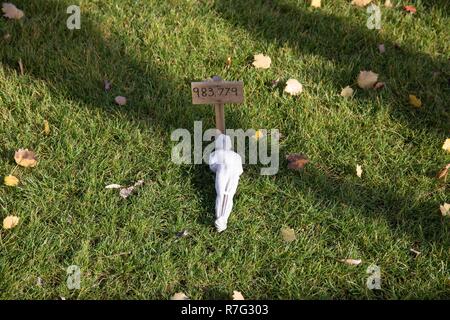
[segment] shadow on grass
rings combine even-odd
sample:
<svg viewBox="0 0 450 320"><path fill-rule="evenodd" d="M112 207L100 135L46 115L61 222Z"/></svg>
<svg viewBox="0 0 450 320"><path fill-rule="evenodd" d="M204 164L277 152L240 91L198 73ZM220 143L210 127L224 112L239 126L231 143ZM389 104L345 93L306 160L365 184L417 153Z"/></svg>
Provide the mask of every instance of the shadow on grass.
<svg viewBox="0 0 450 320"><path fill-rule="evenodd" d="M57 1L43 0L36 2L16 1L18 6L29 12L26 19L18 25L12 39L0 61L5 65L16 70L18 58L22 58L28 75L45 81L56 95L68 96L75 101L93 108L98 108L111 114L124 113L130 121L143 120L150 126L157 126L167 133L167 142L172 130L178 128L192 128L193 122L210 112L191 105L189 82L194 79L177 78L167 73L157 61L142 61L133 55L133 48L128 48L118 35L110 34L95 23L95 19L83 13L81 30L71 32L66 29L66 9L72 2L65 0ZM356 67L348 73L335 70L337 79L323 79L333 82L337 90L348 84L349 74L354 75L361 69L370 68L392 79L401 79L392 86L398 90L398 100L403 101L406 93L419 87L421 91L431 90L434 83L417 83L409 79L422 69L413 68L417 72L411 75L412 66L424 65L430 71L448 69L448 62L443 59L434 59L427 55L407 48L396 49L400 62L393 65L380 61L374 65L364 57L381 42L390 48L395 48L395 44L367 29L352 25L343 19L316 11L301 10L283 2L250 0L240 2L220 0L214 7L219 14L236 26L245 28L256 37L277 42L280 46L287 44L300 52L320 55L334 61L337 66L346 66L351 58ZM413 235L423 231L423 238L432 241L442 241L446 235L443 225L428 213L436 211L436 204L428 198L414 209L414 215L405 216L404 210L413 199L399 196L387 186L358 186L330 179L320 171L310 171L297 186L300 193L304 187L314 190L318 200L341 203L362 209L369 217L383 207L383 212L391 213L384 217L394 229ZM426 108L419 114L392 109L392 116L412 127L442 133L448 130L447 102L443 99L434 101L434 108ZM206 165L194 168L192 182L207 213L196 220L201 223L208 224L213 222L214 194L213 184ZM125 109L115 106L113 100L116 95L125 95L131 100ZM109 93L104 93L101 82L105 79L113 80L113 90ZM243 128L238 119L234 116L228 126L234 128ZM130 24L129 17L124 17L124 24ZM54 24L40 23L52 19ZM448 87L442 87L442 91L448 92ZM349 48L348 41L355 45ZM448 84L440 81L439 86Z"/></svg>
<svg viewBox="0 0 450 320"><path fill-rule="evenodd" d="M448 52L437 52L438 59L413 49L413 44L399 44L392 41L387 33L366 28L367 15L364 9L353 7L355 14L363 14L361 25L356 25L340 16L327 14L324 10L309 8L309 0L300 5L294 6L286 0L250 0L246 1L218 0L213 7L219 16L230 22L233 26L246 30L252 37L265 43L274 43L279 47L287 46L295 50L299 59L310 59L310 55L322 56L336 65L331 76L317 70L321 78L316 80L333 84L337 93L355 79L360 70L372 70L380 75L380 79L387 82L387 89L391 90L396 99L395 103L390 106L392 117L414 129L422 129L444 135L450 130L450 107L448 101L450 94L450 66ZM426 107L421 110L413 110L408 104L408 96L412 93L421 96ZM445 13L450 6L445 0L426 1L428 8L435 6ZM382 56L378 51L378 44L384 44L387 51ZM373 95L358 95L358 99L373 99ZM434 71L442 72L433 80ZM382 11L382 19L388 19L383 16L386 11ZM420 41L419 34L416 41Z"/></svg>

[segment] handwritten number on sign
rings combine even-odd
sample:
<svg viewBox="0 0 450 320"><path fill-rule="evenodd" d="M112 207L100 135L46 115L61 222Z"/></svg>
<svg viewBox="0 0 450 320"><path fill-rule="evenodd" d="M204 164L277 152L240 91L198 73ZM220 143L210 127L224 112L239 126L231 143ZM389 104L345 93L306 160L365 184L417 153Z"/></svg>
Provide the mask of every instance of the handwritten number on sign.
<svg viewBox="0 0 450 320"><path fill-rule="evenodd" d="M217 95L220 96L226 96L234 94L236 97L238 94L238 89L234 87L235 88L228 88L230 87L223 88L221 87L217 88L217 91L214 90L214 88L197 88L197 87L192 89L192 90L197 96L198 97L212 97Z"/></svg>

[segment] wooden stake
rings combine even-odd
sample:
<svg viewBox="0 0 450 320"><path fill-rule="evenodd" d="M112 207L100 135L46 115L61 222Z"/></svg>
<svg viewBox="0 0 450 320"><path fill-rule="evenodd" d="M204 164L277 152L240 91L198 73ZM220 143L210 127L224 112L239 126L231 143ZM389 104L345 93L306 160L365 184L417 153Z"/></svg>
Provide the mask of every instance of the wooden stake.
<svg viewBox="0 0 450 320"><path fill-rule="evenodd" d="M224 108L224 104L222 103L217 103L215 104L214 105L215 113L215 117L216 127L221 133L225 134L225 121ZM213 81L220 82L223 80L220 76L213 76Z"/></svg>

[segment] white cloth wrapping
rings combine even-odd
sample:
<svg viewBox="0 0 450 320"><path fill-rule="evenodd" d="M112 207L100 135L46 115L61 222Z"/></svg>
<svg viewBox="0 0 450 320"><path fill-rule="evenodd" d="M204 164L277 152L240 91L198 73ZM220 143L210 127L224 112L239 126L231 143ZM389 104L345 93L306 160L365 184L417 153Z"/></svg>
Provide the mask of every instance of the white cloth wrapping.
<svg viewBox="0 0 450 320"><path fill-rule="evenodd" d="M222 232L226 229L229 216L232 210L234 193L236 193L240 175L243 173L242 160L239 154L231 150L232 146L230 137L221 133L215 140L215 151L210 154L209 161L209 165L211 170L216 173L215 186L217 196L216 197L216 206L215 204L216 215L215 226L218 232Z"/></svg>

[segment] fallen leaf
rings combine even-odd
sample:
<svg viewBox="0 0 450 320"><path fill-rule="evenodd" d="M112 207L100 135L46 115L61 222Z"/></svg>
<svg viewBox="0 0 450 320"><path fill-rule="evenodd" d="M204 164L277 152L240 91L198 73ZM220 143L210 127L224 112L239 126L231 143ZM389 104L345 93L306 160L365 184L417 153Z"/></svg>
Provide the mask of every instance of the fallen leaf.
<svg viewBox="0 0 450 320"><path fill-rule="evenodd" d="M450 163L448 164L442 169L438 172L437 177L439 179L446 179L448 175L448 173L450 169Z"/></svg>
<svg viewBox="0 0 450 320"><path fill-rule="evenodd" d="M450 216L450 205L449 203L445 203L442 205L440 205L440 209L442 216Z"/></svg>
<svg viewBox="0 0 450 320"><path fill-rule="evenodd" d="M393 6L393 5L390 0L385 0L384 6L388 8L392 8Z"/></svg>
<svg viewBox="0 0 450 320"><path fill-rule="evenodd" d="M135 191L136 187L137 187L141 186L144 182L144 180L139 180L133 185L129 187L123 188L120 191L120 196L125 199L127 198Z"/></svg>
<svg viewBox="0 0 450 320"><path fill-rule="evenodd" d="M5 40L6 41L10 40L11 36L11 34L7 33L3 36L4 41Z"/></svg>
<svg viewBox="0 0 450 320"><path fill-rule="evenodd" d="M50 129L49 122L46 120L44 120L44 133L45 135L49 135L50 133Z"/></svg>
<svg viewBox="0 0 450 320"><path fill-rule="evenodd" d="M302 84L298 81L295 79L289 79L286 83L286 88L285 86L284 92L288 93L293 96L296 95L300 94L303 90Z"/></svg>
<svg viewBox="0 0 450 320"><path fill-rule="evenodd" d="M23 11L17 8L14 4L8 3L3 3L2 6L2 10L4 13L4 17L11 19L20 20L24 15Z"/></svg>
<svg viewBox="0 0 450 320"><path fill-rule="evenodd" d="M20 58L18 62L20 73L23 77L24 74L24 67L21 59Z"/></svg>
<svg viewBox="0 0 450 320"><path fill-rule="evenodd" d="M189 300L189 298L182 292L177 292L179 293L175 293L170 299L171 300Z"/></svg>
<svg viewBox="0 0 450 320"><path fill-rule="evenodd" d="M385 87L385 83L383 82L378 82L374 85L374 89L378 90L383 88Z"/></svg>
<svg viewBox="0 0 450 320"><path fill-rule="evenodd" d="M253 136L254 139L257 140L261 139L264 135L262 131L261 130L257 130Z"/></svg>
<svg viewBox="0 0 450 320"><path fill-rule="evenodd" d="M404 10L413 14L416 13L416 9L415 7L411 5L408 5L403 7Z"/></svg>
<svg viewBox="0 0 450 320"><path fill-rule="evenodd" d="M381 54L385 53L385 45L383 44L379 44L378 47L379 51Z"/></svg>
<svg viewBox="0 0 450 320"><path fill-rule="evenodd" d="M361 71L358 76L357 79L358 86L363 89L368 89L373 88L376 83L378 79L378 74L375 73L371 71Z"/></svg>
<svg viewBox="0 0 450 320"><path fill-rule="evenodd" d="M420 108L422 105L422 104L421 100L414 95L409 95L409 102L412 106L416 108Z"/></svg>
<svg viewBox="0 0 450 320"><path fill-rule="evenodd" d="M442 149L448 152L450 152L450 138L447 138L444 143L442 147Z"/></svg>
<svg viewBox="0 0 450 320"><path fill-rule="evenodd" d="M227 67L231 67L232 61L232 60L231 56L229 56L226 61L226 63Z"/></svg>
<svg viewBox="0 0 450 320"><path fill-rule="evenodd" d="M359 178L361 178L363 170L362 171L362 166L358 165L356 167L356 173Z"/></svg>
<svg viewBox="0 0 450 320"><path fill-rule="evenodd" d="M320 8L321 6L321 0L312 0L311 2L311 6L313 7Z"/></svg>
<svg viewBox="0 0 450 320"><path fill-rule="evenodd" d="M369 4L372 0L354 0L350 3L353 5L354 5L358 6L363 7Z"/></svg>
<svg viewBox="0 0 450 320"><path fill-rule="evenodd" d="M233 295L232 296L233 300L245 300L241 292L237 291L233 291Z"/></svg>
<svg viewBox="0 0 450 320"><path fill-rule="evenodd" d="M291 169L296 170L303 169L305 166L309 161L309 160L306 155L302 154L291 154L286 157L288 162L288 168Z"/></svg>
<svg viewBox="0 0 450 320"><path fill-rule="evenodd" d="M10 175L4 177L4 184L7 186L15 187L16 186L19 184L19 179L17 177Z"/></svg>
<svg viewBox="0 0 450 320"><path fill-rule="evenodd" d="M271 58L268 56L263 55L265 54L256 54L255 56L254 54L254 59L253 66L256 68L264 69L268 69L270 67L271 63Z"/></svg>
<svg viewBox="0 0 450 320"><path fill-rule="evenodd" d="M287 242L291 242L297 239L296 238L295 232L292 228L286 227L285 227L281 229L281 235L284 241Z"/></svg>
<svg viewBox="0 0 450 320"><path fill-rule="evenodd" d="M189 234L187 230L183 230L181 231L176 233L176 237L178 238L182 238L188 236Z"/></svg>
<svg viewBox="0 0 450 320"><path fill-rule="evenodd" d="M15 152L15 154L14 158L16 163L21 166L26 167L35 167L37 163L36 157L34 152L27 149L19 149L19 150Z"/></svg>
<svg viewBox="0 0 450 320"><path fill-rule="evenodd" d="M362 260L360 259L342 259L339 261L347 264L350 265L358 265L362 263Z"/></svg>
<svg viewBox="0 0 450 320"><path fill-rule="evenodd" d="M19 221L19 217L11 215L10 215L5 218L4 217L3 224L3 228L6 229L11 229L18 225Z"/></svg>
<svg viewBox="0 0 450 320"><path fill-rule="evenodd" d="M111 184L104 187L107 189L118 189L122 188L122 186L118 184Z"/></svg>
<svg viewBox="0 0 450 320"><path fill-rule="evenodd" d="M105 79L103 83L104 89L106 92L110 91L112 87L112 83L108 80Z"/></svg>
<svg viewBox="0 0 450 320"><path fill-rule="evenodd" d="M354 91L350 86L345 86L347 87L343 88L340 94L343 97L351 97L353 95Z"/></svg>
<svg viewBox="0 0 450 320"><path fill-rule="evenodd" d="M122 106L126 104L127 103L127 99L125 97L121 96L117 96L115 99L115 103Z"/></svg>
<svg viewBox="0 0 450 320"><path fill-rule="evenodd" d="M273 80L271 81L271 85L272 89L277 87L280 81L280 80L278 77L276 80Z"/></svg>

